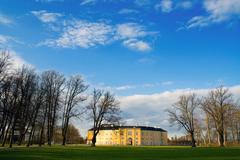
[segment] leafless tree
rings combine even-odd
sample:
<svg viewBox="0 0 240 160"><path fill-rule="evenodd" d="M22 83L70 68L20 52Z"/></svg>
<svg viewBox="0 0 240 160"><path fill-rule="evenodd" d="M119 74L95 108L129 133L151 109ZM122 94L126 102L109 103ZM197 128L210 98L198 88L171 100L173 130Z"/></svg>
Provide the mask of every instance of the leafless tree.
<svg viewBox="0 0 240 160"><path fill-rule="evenodd" d="M10 62L11 57L9 53L9 51L8 53L5 49L4 51L0 51L0 79L1 81L4 76L5 71L6 73L8 66L9 68Z"/></svg>
<svg viewBox="0 0 240 160"><path fill-rule="evenodd" d="M40 115L41 112L40 112L43 108L45 103L44 98L45 93L43 89L43 84L40 78L38 76L38 82L36 86L36 92L32 100L32 118L30 122L29 123L30 127L29 128L29 134L28 138L27 147L29 147L33 142L32 143L34 135L36 128L37 123L37 119Z"/></svg>
<svg viewBox="0 0 240 160"><path fill-rule="evenodd" d="M93 121L93 128L92 146L95 147L96 142L96 138L104 122L105 123L111 123L109 124L119 123L120 117L120 110L119 103L111 93L99 90L94 89L92 97L92 99L87 107L86 107L89 114L89 117L91 121Z"/></svg>
<svg viewBox="0 0 240 160"><path fill-rule="evenodd" d="M46 100L45 107L45 111L43 119L43 129L47 118L47 139L48 145L52 145L51 144L53 140L54 130L54 128L56 124L57 116L57 112L60 106L61 100L61 96L63 92L65 79L63 75L55 71L46 71L42 74L43 88L43 89L45 93L45 102ZM40 142L42 143L42 136L41 134Z"/></svg>
<svg viewBox="0 0 240 160"><path fill-rule="evenodd" d="M11 130L10 143L10 147L12 147L13 139L16 127L18 129L19 133L19 138L18 140L19 146L22 142L23 138L28 130L29 124L32 118L32 114L31 110L33 94L34 96L36 89L36 74L34 70L30 68L24 66L18 71L17 71L15 80L16 86L14 94L14 109L12 110L13 114L13 118Z"/></svg>
<svg viewBox="0 0 240 160"><path fill-rule="evenodd" d="M178 102L174 104L172 109L167 110L169 117L169 122L173 125L177 125L181 128L183 127L187 133L191 136L192 147L196 147L195 134L195 130L196 110L199 104L198 100L195 94L190 94L192 95L183 95L179 97L179 101Z"/></svg>
<svg viewBox="0 0 240 160"><path fill-rule="evenodd" d="M86 96L82 96L83 92L85 92L88 87L88 86L85 85L83 80L81 76L77 75L78 76L73 76L68 80L65 88L66 92L64 98L64 103L62 121L62 134L63 140L62 145L65 145L66 143L67 134L68 132L69 122L72 117L77 117L84 113L83 108L81 110L80 105L80 103L86 100Z"/></svg>
<svg viewBox="0 0 240 160"><path fill-rule="evenodd" d="M231 135L231 142L234 143L239 143L240 139L239 140L240 136L239 138L240 130L240 108L237 103L235 104L234 104L230 107L229 108L227 115L226 124L225 122L226 129L224 129L230 131Z"/></svg>
<svg viewBox="0 0 240 160"><path fill-rule="evenodd" d="M229 90L221 86L222 87L217 88L214 90L210 91L210 92L207 97L204 98L201 105L203 110L208 114L210 115L214 122L216 130L218 134L219 141L219 145L222 147L224 146L225 138L224 139L225 125L226 121L228 112L230 107L233 105L233 98L231 93L229 93Z"/></svg>

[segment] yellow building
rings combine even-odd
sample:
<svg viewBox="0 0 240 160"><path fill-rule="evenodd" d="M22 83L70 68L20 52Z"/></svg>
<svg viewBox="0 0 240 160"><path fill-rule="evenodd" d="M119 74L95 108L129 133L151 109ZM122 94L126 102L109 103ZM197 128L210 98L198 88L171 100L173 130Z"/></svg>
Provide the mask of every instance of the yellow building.
<svg viewBox="0 0 240 160"><path fill-rule="evenodd" d="M105 126L100 129L100 130L97 136L96 143L96 145L130 145L137 146L141 145L146 146L154 146L167 145L167 131L164 130L160 128L149 127L143 126ZM88 132L87 141L88 144L92 144L91 143L93 132L91 128Z"/></svg>

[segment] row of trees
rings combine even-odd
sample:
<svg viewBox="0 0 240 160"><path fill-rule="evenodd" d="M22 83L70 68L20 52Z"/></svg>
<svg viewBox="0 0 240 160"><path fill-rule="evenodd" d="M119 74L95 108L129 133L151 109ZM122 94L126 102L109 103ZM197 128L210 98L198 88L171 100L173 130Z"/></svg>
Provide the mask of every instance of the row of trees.
<svg viewBox="0 0 240 160"><path fill-rule="evenodd" d="M102 124L107 123L118 122L120 110L118 103L115 98L110 92L94 89L94 93L88 96L87 91L88 87L83 80L82 76L78 75L67 77L53 70L46 71L40 74L30 67L22 66L22 68L12 69L10 53L3 51L0 54L0 143L4 146L8 143L10 148L15 143L21 144L25 142L28 147L34 143L33 139L37 139L37 142L40 146L46 143L50 146L53 143L56 129L61 123L62 144L65 145L67 141L69 126L71 118L83 116L84 113L88 119L94 123L94 128L93 146L95 146L96 136Z"/></svg>
<svg viewBox="0 0 240 160"><path fill-rule="evenodd" d="M229 89L222 86L217 88L210 91L207 96L201 98L195 94L184 95L180 96L178 102L174 104L172 108L167 111L169 115L169 120L172 125L177 125L181 128L184 128L191 140L192 147L196 147L196 142L208 145L218 142L219 146L223 147L227 142L236 143L240 143L240 107L238 101L234 100L234 97L232 93L230 93ZM218 137L217 139L214 137Z"/></svg>

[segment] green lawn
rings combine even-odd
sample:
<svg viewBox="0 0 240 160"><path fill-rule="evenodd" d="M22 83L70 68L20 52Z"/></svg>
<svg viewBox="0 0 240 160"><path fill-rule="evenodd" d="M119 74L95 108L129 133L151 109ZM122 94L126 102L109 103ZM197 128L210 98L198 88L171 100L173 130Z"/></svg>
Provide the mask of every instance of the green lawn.
<svg viewBox="0 0 240 160"><path fill-rule="evenodd" d="M86 146L69 146L65 147L56 146L52 147L48 147L38 148L39 147L25 148L24 147L11 149L5 148L0 148L0 160L240 160L240 148L234 147L236 148L196 148L194 149L186 147L99 147L93 148Z"/></svg>

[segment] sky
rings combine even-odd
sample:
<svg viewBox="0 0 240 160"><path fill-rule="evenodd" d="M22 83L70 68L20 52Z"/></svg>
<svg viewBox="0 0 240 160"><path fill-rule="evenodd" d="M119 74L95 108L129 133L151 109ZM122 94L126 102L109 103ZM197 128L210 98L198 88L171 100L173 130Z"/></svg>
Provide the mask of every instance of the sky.
<svg viewBox="0 0 240 160"><path fill-rule="evenodd" d="M0 0L0 48L11 50L14 65L29 64L39 71L54 69L66 75L81 74L90 86L90 91L93 87L112 91L118 97L126 123L137 125L143 125L158 126L168 130L171 135L182 133L168 124L167 117L165 110L177 101L177 97L183 93L196 92L202 95L206 95L210 89L222 85L228 86L238 97L240 93L240 78L239 74L240 64L240 0L26 0ZM75 120L80 129L86 130L89 126Z"/></svg>

